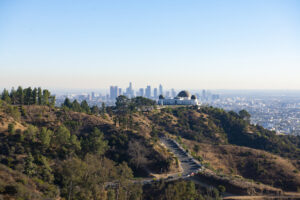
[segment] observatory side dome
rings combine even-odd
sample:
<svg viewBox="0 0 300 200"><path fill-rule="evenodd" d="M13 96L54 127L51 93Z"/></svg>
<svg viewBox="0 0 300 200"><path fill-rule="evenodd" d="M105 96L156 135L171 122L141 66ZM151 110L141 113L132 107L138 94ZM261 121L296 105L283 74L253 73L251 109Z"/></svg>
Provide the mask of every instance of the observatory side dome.
<svg viewBox="0 0 300 200"><path fill-rule="evenodd" d="M159 99L165 99L163 95L159 95Z"/></svg>
<svg viewBox="0 0 300 200"><path fill-rule="evenodd" d="M191 96L189 92L185 90L184 90L180 92L179 92L177 96L180 97L187 98L185 97L190 97Z"/></svg>
<svg viewBox="0 0 300 200"><path fill-rule="evenodd" d="M194 94L193 96L192 94L191 99L197 99L197 98Z"/></svg>

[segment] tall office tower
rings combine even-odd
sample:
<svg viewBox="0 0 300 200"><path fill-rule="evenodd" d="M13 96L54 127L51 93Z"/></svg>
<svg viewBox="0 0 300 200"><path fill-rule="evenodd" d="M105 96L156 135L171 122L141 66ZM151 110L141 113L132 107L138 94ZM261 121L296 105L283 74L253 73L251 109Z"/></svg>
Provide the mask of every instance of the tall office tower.
<svg viewBox="0 0 300 200"><path fill-rule="evenodd" d="M91 98L94 99L95 97L95 93L93 91L91 94Z"/></svg>
<svg viewBox="0 0 300 200"><path fill-rule="evenodd" d="M114 86L110 86L110 95L109 95L111 100L115 99L114 98Z"/></svg>
<svg viewBox="0 0 300 200"><path fill-rule="evenodd" d="M119 88L118 91L118 96L122 95L122 88Z"/></svg>
<svg viewBox="0 0 300 200"><path fill-rule="evenodd" d="M176 97L176 93L174 89L173 90L172 88L171 93L172 98Z"/></svg>
<svg viewBox="0 0 300 200"><path fill-rule="evenodd" d="M148 98L151 98L151 86L148 85L145 92L145 96Z"/></svg>
<svg viewBox="0 0 300 200"><path fill-rule="evenodd" d="M114 88L114 92L115 98L113 99L116 99L119 95L118 91L119 93L118 88L118 86L115 86Z"/></svg>
<svg viewBox="0 0 300 200"><path fill-rule="evenodd" d="M158 89L156 88L154 88L154 98L157 99L158 97Z"/></svg>
<svg viewBox="0 0 300 200"><path fill-rule="evenodd" d="M130 81L129 86L130 87L126 88L126 94L125 95L130 98L133 98L134 96L134 90L132 88L132 84Z"/></svg>
<svg viewBox="0 0 300 200"><path fill-rule="evenodd" d="M118 96L118 86L110 86L110 98L111 100L115 100Z"/></svg>
<svg viewBox="0 0 300 200"><path fill-rule="evenodd" d="M160 83L159 88L159 95L163 95L163 87Z"/></svg>
<svg viewBox="0 0 300 200"><path fill-rule="evenodd" d="M144 96L144 88L140 88L139 91L139 96Z"/></svg>

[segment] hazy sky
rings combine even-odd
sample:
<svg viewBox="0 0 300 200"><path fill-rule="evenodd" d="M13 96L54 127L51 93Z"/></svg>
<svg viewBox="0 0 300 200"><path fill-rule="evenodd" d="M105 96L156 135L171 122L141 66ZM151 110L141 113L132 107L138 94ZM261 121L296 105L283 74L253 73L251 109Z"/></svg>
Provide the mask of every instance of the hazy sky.
<svg viewBox="0 0 300 200"><path fill-rule="evenodd" d="M155 86L161 83L167 88L212 89L300 89L300 1L294 0L235 0L231 1L221 0L212 1L188 0L122 0L118 1L110 0L101 1L83 0L0 0L0 88L20 85L25 86L39 86L51 88L106 88L111 84L126 87L129 81L133 82L135 87L144 87L148 84Z"/></svg>

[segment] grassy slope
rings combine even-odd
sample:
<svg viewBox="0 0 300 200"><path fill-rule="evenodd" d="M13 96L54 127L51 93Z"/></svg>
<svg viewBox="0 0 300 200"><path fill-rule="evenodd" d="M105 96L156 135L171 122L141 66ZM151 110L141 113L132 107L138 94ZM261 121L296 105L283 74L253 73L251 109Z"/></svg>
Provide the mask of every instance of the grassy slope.
<svg viewBox="0 0 300 200"><path fill-rule="evenodd" d="M150 114L149 117L155 124L157 129L172 135L179 136L186 138L183 142L190 151L194 151L194 146L197 144L201 148L197 155L202 157L205 163L209 163L211 167L220 173L239 175L249 179L282 188L282 189L296 191L300 189L300 180L299 149L296 144L292 143L289 138L282 136L276 136L273 132L254 126L247 124L244 128L240 128L240 120L227 115L228 113L212 108L200 110L186 109L181 108L181 112L179 109L174 110L168 109L157 114Z"/></svg>
<svg viewBox="0 0 300 200"><path fill-rule="evenodd" d="M230 130L226 130L226 121L228 121L224 114L219 116L212 110L200 110L200 111L188 109L181 112L179 107L175 110L159 111L156 110L149 113L137 113L133 115L134 126L134 130L128 130L126 134L133 134L147 142L152 137L153 133L168 133L189 139L184 141L191 151L196 143L201 147L198 154L216 170L222 173L240 175L249 179L291 190L297 190L300 185L300 174L296 172L300 170L298 159L294 158L297 153L291 153L287 151L272 154L272 144L275 147L279 146L278 141L282 143L278 135L274 140L271 133L267 131L267 136L261 134L259 128L252 126L248 127L246 133L241 133L238 137L242 142L233 138L236 135L230 135ZM32 124L39 127L44 126L54 129L63 124L67 125L74 134L82 134L91 130L96 127L102 130L109 137L119 131L120 127L114 125L112 117L108 116L102 117L67 111L40 106L24 106L26 114L17 121L3 112L0 112L0 128L1 132L6 132L8 124L13 122L16 123L16 128L22 131L26 129L27 124ZM168 160L169 158L165 151L155 144L154 146L149 146L155 154L157 159ZM243 139L248 141L247 146L254 146L257 141L261 141L262 138L267 141L268 148L264 150L257 150L253 148L245 147ZM233 131L237 134L239 129ZM169 167L174 171L174 167ZM237 144L241 146L231 145ZM293 148L296 148L294 144Z"/></svg>

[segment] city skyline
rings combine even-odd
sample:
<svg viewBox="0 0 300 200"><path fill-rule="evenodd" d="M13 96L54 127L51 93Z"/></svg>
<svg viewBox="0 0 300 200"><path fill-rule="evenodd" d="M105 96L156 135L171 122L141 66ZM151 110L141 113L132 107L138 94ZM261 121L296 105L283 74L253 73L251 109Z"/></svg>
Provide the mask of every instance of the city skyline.
<svg viewBox="0 0 300 200"><path fill-rule="evenodd" d="M130 80L134 80L136 86L163 84L166 88L213 89L300 89L300 80L298 76L300 72L300 2L295 0L282 1L278 0L230 1L153 1L149 2L133 1L92 1L86 2L74 1L11 1L5 0L0 2L0 88L7 88L18 85L27 86L38 86L50 88L84 89L89 88L107 88L112 83L124 87Z"/></svg>

